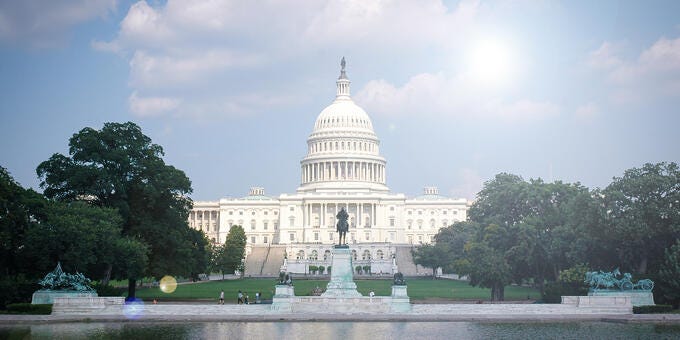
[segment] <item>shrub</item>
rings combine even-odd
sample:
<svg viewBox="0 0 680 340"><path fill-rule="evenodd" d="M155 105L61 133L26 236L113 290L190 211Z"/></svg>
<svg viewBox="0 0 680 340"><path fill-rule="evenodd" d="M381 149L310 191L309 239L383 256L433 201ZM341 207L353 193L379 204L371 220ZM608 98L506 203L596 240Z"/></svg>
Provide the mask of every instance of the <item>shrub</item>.
<svg viewBox="0 0 680 340"><path fill-rule="evenodd" d="M331 274L331 270L332 266L328 266L326 269L328 274Z"/></svg>
<svg viewBox="0 0 680 340"><path fill-rule="evenodd" d="M588 290L586 287L579 285L575 285L567 283L561 282L550 282L545 285L544 292L542 298L543 302L548 303L561 303L561 296L582 296L587 294Z"/></svg>
<svg viewBox="0 0 680 340"><path fill-rule="evenodd" d="M634 306L633 309L633 313L636 314L647 314L666 313L670 313L673 309L674 308L670 305L647 305L643 306Z"/></svg>
<svg viewBox="0 0 680 340"><path fill-rule="evenodd" d="M318 266L318 268L319 274L323 274L325 270L325 267L323 266Z"/></svg>
<svg viewBox="0 0 680 340"><path fill-rule="evenodd" d="M355 267L355 271L357 274L361 274L362 272L362 266L357 266Z"/></svg>
<svg viewBox="0 0 680 340"><path fill-rule="evenodd" d="M316 273L318 269L318 267L314 265L311 265L307 268L309 268L309 272L312 274L316 274Z"/></svg>
<svg viewBox="0 0 680 340"><path fill-rule="evenodd" d="M37 280L30 280L20 275L20 276L13 278L5 278L0 281L0 309L4 309L8 304L24 302L30 302L32 297L33 292L42 288L37 284Z"/></svg>
<svg viewBox="0 0 680 340"><path fill-rule="evenodd" d="M126 290L127 289L123 288L114 287L110 285L102 285L102 284L98 282L92 285L92 286L96 291L99 297L100 296L122 296Z"/></svg>
<svg viewBox="0 0 680 340"><path fill-rule="evenodd" d="M368 265L366 265L362 267L363 272L367 274L371 274L371 267Z"/></svg>
<svg viewBox="0 0 680 340"><path fill-rule="evenodd" d="M7 311L11 314L38 314L42 315L51 314L52 310L52 304L42 304L20 303L16 303L12 304L7 304Z"/></svg>

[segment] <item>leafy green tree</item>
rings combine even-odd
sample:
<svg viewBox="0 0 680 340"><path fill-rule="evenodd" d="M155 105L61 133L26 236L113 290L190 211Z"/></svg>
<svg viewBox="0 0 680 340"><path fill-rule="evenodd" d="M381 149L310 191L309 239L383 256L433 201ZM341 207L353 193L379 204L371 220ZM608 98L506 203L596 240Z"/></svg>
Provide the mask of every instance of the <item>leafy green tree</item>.
<svg viewBox="0 0 680 340"><path fill-rule="evenodd" d="M243 259L245 255L245 249L247 238L244 229L239 225L233 225L228 232L223 248L223 253L221 256L220 267L223 272L233 273L239 269L243 275Z"/></svg>
<svg viewBox="0 0 680 340"><path fill-rule="evenodd" d="M25 244L26 235L31 226L43 217L44 206L46 202L41 195L30 189L26 190L14 180L4 167L0 167L0 278L13 278L20 274L26 274L26 269L32 269L31 263L27 259Z"/></svg>
<svg viewBox="0 0 680 340"><path fill-rule="evenodd" d="M432 269L432 280L436 279L436 269L445 266L452 261L449 257L450 253L448 249L448 245L445 243L435 243L433 244L425 244L411 250L414 261L417 264Z"/></svg>
<svg viewBox="0 0 680 340"><path fill-rule="evenodd" d="M658 294L661 298L662 302L672 303L676 309L680 304L680 240L676 240L676 243L671 247L665 251L665 257L664 262L659 271L656 277L657 281L655 290L659 292Z"/></svg>
<svg viewBox="0 0 680 340"><path fill-rule="evenodd" d="M62 201L84 200L93 205L117 209L123 220L123 235L139 240L148 247L148 262L144 274L158 278L164 275L190 275L199 270L200 263L192 260L193 249L201 247L192 236L187 223L188 214L192 204L187 195L191 193L191 183L183 172L165 163L162 158L163 149L152 142L135 123L105 123L101 131L86 127L69 139L69 157L57 153L38 166L37 171L45 196ZM128 276L128 297L134 298L136 280L142 276ZM199 252L207 252L204 246ZM136 272L127 270L128 275Z"/></svg>
<svg viewBox="0 0 680 340"><path fill-rule="evenodd" d="M600 240L602 244L609 252L617 255L620 268L642 274L657 271L664 261L665 250L671 247L680 236L680 171L676 163L659 163L655 164L646 164L640 168L633 168L625 171L623 177L615 177L612 183L603 190L600 200L606 212L604 226L606 234Z"/></svg>

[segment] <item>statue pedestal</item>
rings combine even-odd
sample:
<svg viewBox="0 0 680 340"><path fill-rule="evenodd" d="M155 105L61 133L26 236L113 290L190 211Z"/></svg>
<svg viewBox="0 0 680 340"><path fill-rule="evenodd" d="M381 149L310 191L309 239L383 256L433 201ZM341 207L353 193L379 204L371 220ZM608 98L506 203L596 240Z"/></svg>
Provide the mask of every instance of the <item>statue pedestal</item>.
<svg viewBox="0 0 680 340"><path fill-rule="evenodd" d="M391 312L407 312L411 310L410 299L407 294L407 285L392 285L392 291Z"/></svg>
<svg viewBox="0 0 680 340"><path fill-rule="evenodd" d="M648 291L635 291L637 290L621 291L597 290L599 291L593 291L588 293L588 296L608 296L613 297L630 296L632 305L633 306L655 305L652 292Z"/></svg>
<svg viewBox="0 0 680 340"><path fill-rule="evenodd" d="M362 296L356 289L356 284L353 280L353 273L351 253L348 246L335 246L332 255L332 262L331 279L327 286L326 291L320 296L327 297L358 297Z"/></svg>
<svg viewBox="0 0 680 340"><path fill-rule="evenodd" d="M33 293L32 298L31 304L53 304L56 297L89 298L96 297L99 295L95 292L72 291L70 290L38 290Z"/></svg>
<svg viewBox="0 0 680 340"><path fill-rule="evenodd" d="M293 286L280 284L275 286L275 293L272 300L272 304L271 309L278 311L288 312L292 311L292 305L295 299L294 288Z"/></svg>

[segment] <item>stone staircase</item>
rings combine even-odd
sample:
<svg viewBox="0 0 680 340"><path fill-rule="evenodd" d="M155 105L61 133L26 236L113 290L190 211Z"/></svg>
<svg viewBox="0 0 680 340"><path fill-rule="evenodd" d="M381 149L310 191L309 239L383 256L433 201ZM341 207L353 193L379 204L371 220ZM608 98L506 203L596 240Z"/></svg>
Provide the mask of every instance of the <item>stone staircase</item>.
<svg viewBox="0 0 680 340"><path fill-rule="evenodd" d="M250 276L255 277L265 276L268 277L277 277L282 266L286 248L283 246L253 246L251 249L251 253L246 257L245 274L246 277Z"/></svg>
<svg viewBox="0 0 680 340"><path fill-rule="evenodd" d="M399 271L405 276L416 276L431 275L432 271L430 268L426 268L415 264L411 252L412 246L396 246L396 262Z"/></svg>
<svg viewBox="0 0 680 340"><path fill-rule="evenodd" d="M269 246L252 246L250 254L246 257L245 264L245 277L252 276L261 276L262 268L267 258L267 255L269 250Z"/></svg>
<svg viewBox="0 0 680 340"><path fill-rule="evenodd" d="M280 268L283 264L286 249L285 246L279 247L275 246L271 246L269 249L268 254L260 272L260 275L264 276L273 277L278 277L280 270Z"/></svg>

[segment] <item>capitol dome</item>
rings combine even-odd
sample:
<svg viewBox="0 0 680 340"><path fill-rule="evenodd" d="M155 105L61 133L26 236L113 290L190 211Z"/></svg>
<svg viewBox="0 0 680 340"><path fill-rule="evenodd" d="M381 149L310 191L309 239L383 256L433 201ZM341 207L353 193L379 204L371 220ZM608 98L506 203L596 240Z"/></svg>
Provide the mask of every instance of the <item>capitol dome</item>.
<svg viewBox="0 0 680 340"><path fill-rule="evenodd" d="M365 111L353 102L350 95L350 82L346 74L344 57L341 62L341 73L336 82L336 99L319 114L315 122L312 132L307 140L308 150L307 156L301 161L302 171L302 182L298 191L304 192L311 191L345 191L349 190L370 191L388 191L385 181L385 160L379 153L379 140L373 129L371 119Z"/></svg>

